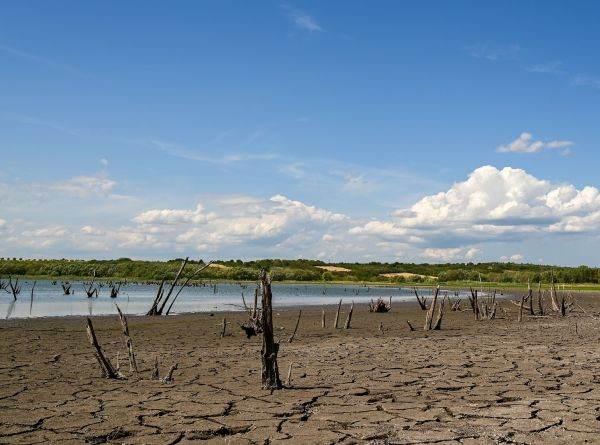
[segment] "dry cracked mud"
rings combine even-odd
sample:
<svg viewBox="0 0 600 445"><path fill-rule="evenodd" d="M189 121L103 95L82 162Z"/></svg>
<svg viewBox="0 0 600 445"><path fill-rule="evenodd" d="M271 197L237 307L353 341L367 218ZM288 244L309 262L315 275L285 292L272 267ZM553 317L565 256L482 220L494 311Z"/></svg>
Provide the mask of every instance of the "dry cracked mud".
<svg viewBox="0 0 600 445"><path fill-rule="evenodd" d="M246 339L236 322L244 320L241 313L227 313L229 337L218 338L223 314L195 314L167 317L127 317L140 368L138 376L129 373L124 339L117 316L93 318L99 343L114 364L118 352L124 380L103 379L86 338L84 317L0 321L0 443L85 443L162 444L217 443L240 444L291 443L389 444L600 443L600 300L588 295L579 299L581 308L565 317L526 317L523 323L516 323L516 306L504 301L501 319L475 322L472 312L447 312L441 332L409 332L406 319L421 327L425 316L415 303L397 303L389 314L370 314L365 306L355 306L352 330L321 328L321 308L304 308L297 337L291 344L286 341L296 321L297 308L275 311L276 334L281 342L279 365L283 381L293 361L292 381L289 388L272 392L260 389L260 338ZM162 377L173 363L179 363L172 384L149 379L155 357L159 358ZM327 325L331 325L335 308L327 307ZM385 332L378 332L381 321Z"/></svg>

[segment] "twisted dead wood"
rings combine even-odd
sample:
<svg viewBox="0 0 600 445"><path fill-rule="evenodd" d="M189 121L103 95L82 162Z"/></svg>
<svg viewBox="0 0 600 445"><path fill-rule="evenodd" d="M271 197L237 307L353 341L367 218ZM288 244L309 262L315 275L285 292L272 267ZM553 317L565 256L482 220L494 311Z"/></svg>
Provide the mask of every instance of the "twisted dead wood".
<svg viewBox="0 0 600 445"><path fill-rule="evenodd" d="M279 348L279 344L275 342L273 332L272 307L272 300L271 281L267 274L266 270L263 269L260 274L260 278L262 286L262 317L263 341L261 353L262 363L262 370L261 374L262 380L262 385L264 389L281 389L282 385L279 374L277 359Z"/></svg>
<svg viewBox="0 0 600 445"><path fill-rule="evenodd" d="M103 377L111 379L119 379L120 376L115 370L108 358L104 354L97 340L91 319L86 317L87 328L87 332L90 343L94 349L94 353L97 360L100 366Z"/></svg>

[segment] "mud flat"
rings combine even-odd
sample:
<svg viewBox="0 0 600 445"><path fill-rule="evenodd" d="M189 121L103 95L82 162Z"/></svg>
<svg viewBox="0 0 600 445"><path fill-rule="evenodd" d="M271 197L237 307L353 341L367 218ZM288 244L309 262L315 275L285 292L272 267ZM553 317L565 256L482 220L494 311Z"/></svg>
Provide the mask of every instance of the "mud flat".
<svg viewBox="0 0 600 445"><path fill-rule="evenodd" d="M305 307L295 341L287 341L296 323L298 309L275 310L276 335L281 342L279 366L283 381L293 361L290 388L272 392L260 389L260 336L247 339L236 323L245 320L243 313L195 314L166 317L128 317L140 372L130 375L125 342L117 316L94 317L97 339L114 365L118 351L124 380L102 379L85 332L85 318L79 317L0 321L0 443L127 443L154 444L219 443L243 444L284 443L434 443L438 444L521 443L600 443L600 298L582 295L575 310L563 318L554 315L541 317L524 316L523 322L517 323L517 306L503 300L496 320L476 321L471 311L447 312L441 331L409 331L407 320L420 330L426 314L415 303L395 303L390 313L372 314L365 305L355 306L351 330L331 329L336 307L327 307L326 329L321 327L321 308ZM171 384L150 379L155 357L159 359L161 378L173 363L179 364ZM228 319L227 337L219 338L223 315ZM339 320L342 327L348 308L346 301Z"/></svg>

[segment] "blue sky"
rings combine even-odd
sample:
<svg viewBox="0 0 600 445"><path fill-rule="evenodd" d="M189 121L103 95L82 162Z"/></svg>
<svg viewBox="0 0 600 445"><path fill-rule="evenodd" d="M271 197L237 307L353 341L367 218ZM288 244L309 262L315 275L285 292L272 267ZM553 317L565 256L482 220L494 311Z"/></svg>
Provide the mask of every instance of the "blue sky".
<svg viewBox="0 0 600 445"><path fill-rule="evenodd" d="M206 258L309 257L327 260L446 261L505 260L598 265L600 209L597 174L600 91L599 31L600 6L593 2L413 2L140 2L18 2L5 2L0 8L0 153L0 230L4 239L0 255L34 257L117 257L164 258L184 254Z"/></svg>

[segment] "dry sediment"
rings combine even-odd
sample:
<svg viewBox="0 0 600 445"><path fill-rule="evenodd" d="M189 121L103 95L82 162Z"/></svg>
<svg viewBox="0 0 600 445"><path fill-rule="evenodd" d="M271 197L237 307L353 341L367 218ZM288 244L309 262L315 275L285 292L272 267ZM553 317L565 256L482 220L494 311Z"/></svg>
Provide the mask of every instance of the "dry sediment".
<svg viewBox="0 0 600 445"><path fill-rule="evenodd" d="M566 317L529 317L517 324L517 306L501 301L498 320L475 321L471 311L445 313L442 331L409 331L406 321L421 327L425 314L416 303L395 303L390 313L370 313L366 305L355 305L351 329L321 328L321 308L303 308L299 329L292 343L287 342L298 318L298 309L274 310L275 337L280 340L279 368L287 371L292 361L291 387L275 391L261 390L260 360L261 336L248 339L237 325L246 316L241 313L226 313L229 334L221 339L222 315L196 314L166 317L128 317L130 335L134 342L139 374L129 374L125 342L117 316L93 318L98 342L114 365L119 351L123 380L103 379L86 336L84 317L1 321L0 327L0 443L134 443L155 444L216 443L263 444L267 439L272 443L428 443L447 444L502 443L597 443L600 439L600 321L590 315L600 312L600 300L588 296L579 302L587 313L579 310ZM155 357L159 357L161 377L177 362L172 383L150 379ZM327 319L332 321L338 305L327 308ZM341 318L345 319L350 300L343 304Z"/></svg>

